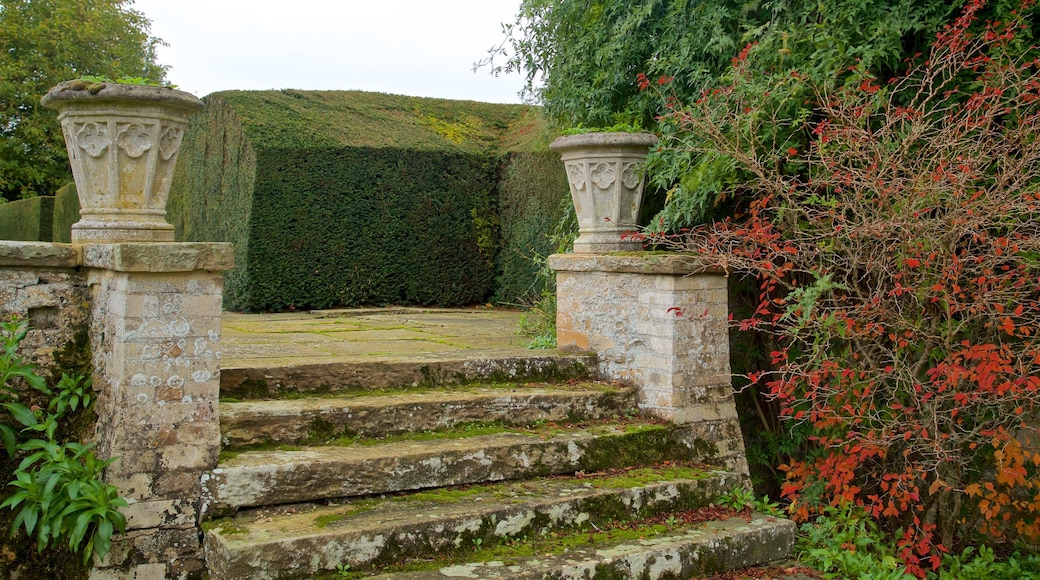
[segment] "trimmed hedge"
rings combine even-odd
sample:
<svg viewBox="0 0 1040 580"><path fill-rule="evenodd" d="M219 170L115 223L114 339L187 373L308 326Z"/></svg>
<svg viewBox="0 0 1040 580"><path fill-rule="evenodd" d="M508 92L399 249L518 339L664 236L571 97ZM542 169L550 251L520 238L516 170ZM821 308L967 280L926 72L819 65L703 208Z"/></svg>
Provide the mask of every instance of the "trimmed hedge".
<svg viewBox="0 0 1040 580"><path fill-rule="evenodd" d="M460 305L482 302L492 296L509 301L528 293L534 279L532 266L517 259L530 249L543 249L536 240L551 230L560 195L568 194L562 164L547 151L548 134L538 108L430 99L350 91L229 91L206 96L207 109L193 118L184 140L168 210L179 239L189 241L229 241L235 244L236 268L226 276L225 307L244 310L272 310L389 303Z"/></svg>
<svg viewBox="0 0 1040 580"><path fill-rule="evenodd" d="M55 198L51 196L39 196L0 204L0 239L22 241L52 241L54 205Z"/></svg>
<svg viewBox="0 0 1040 580"><path fill-rule="evenodd" d="M80 219L80 207L75 183L70 183L56 191L53 215L53 242L62 243L71 243L71 226Z"/></svg>
<svg viewBox="0 0 1040 580"><path fill-rule="evenodd" d="M498 267L495 301L514 304L528 304L537 299L546 281L538 276L539 262L555 251L549 235L562 218L561 197L569 195L567 179L558 154L546 151L509 154L499 182L499 214L502 242L497 259Z"/></svg>

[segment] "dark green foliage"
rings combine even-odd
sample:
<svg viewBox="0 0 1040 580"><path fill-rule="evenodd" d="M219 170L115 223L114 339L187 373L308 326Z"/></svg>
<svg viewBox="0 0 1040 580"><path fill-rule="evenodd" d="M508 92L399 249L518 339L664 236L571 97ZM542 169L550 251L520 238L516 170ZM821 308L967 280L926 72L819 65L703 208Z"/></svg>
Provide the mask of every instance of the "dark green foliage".
<svg viewBox="0 0 1040 580"><path fill-rule="evenodd" d="M777 119L759 119L758 137L782 143L790 136L788 120L810 114L815 96L808 87L860 82L848 69L854 65L884 80L899 73L916 54L922 52L963 1L939 0L795 0L791 2L727 0L524 0L501 48L492 51L492 68L523 71L528 80L527 92L541 99L550 120L560 127L612 125L619 122L636 123L662 135L663 149L652 152L648 161L651 196L667 195L667 202L652 226L656 229L676 230L735 210L741 203L740 181L748 176L737 175L731 160L709 155L682 154L680 144L700 141L704 136L686 134L658 118L671 104L696 102L706 89L724 84L734 58L742 55L763 78L787 79L789 84L770 94L762 84L763 111L777 111ZM789 74L797 69L801 76L796 80Z"/></svg>
<svg viewBox="0 0 1040 580"><path fill-rule="evenodd" d="M248 229L251 217L253 188L256 181L256 154L238 119L235 109L220 93L205 97L206 110L194 116L186 131L167 204L168 220L175 228L176 239L182 241L224 241L234 243L235 268L225 273L224 301L226 308L247 309L246 288L250 273Z"/></svg>
<svg viewBox="0 0 1040 580"><path fill-rule="evenodd" d="M427 151L402 152L396 149L352 148L336 150L285 150L260 153L250 235L248 308L266 310L368 303L463 305L481 301L490 293L493 276L491 256L481 254L472 216L490 210L493 175L480 156Z"/></svg>
<svg viewBox="0 0 1040 580"><path fill-rule="evenodd" d="M561 198L569 199L567 178L558 154L547 152L510 154L504 165L500 182L498 204L502 243L498 257L498 274L495 298L497 302L528 304L539 297L546 280L538 275L540 263L556 250L549 236L562 217Z"/></svg>
<svg viewBox="0 0 1040 580"><path fill-rule="evenodd" d="M0 204L0 239L24 241L52 241L52 219L56 198L48 196L27 199Z"/></svg>
<svg viewBox="0 0 1040 580"><path fill-rule="evenodd" d="M71 226L80 219L80 209L77 191L75 183L69 183L56 192L54 198L54 206L52 226L52 241L58 243L71 243Z"/></svg>
<svg viewBox="0 0 1040 580"><path fill-rule="evenodd" d="M496 276L509 279L518 297L531 282L522 280L526 266L496 261L500 247L515 248L533 245L543 220L547 234L554 219L530 214L547 210L554 217L557 205L536 200L556 200L567 192L559 160L547 153L548 137L541 116L531 107L427 99L370 93L333 91L233 91L206 96L207 110L194 118L185 138L168 209L179 239L187 241L230 241L235 244L236 268L226 275L225 307L246 310L273 310L387 303L462 305L485 301L494 293ZM518 183L524 176L550 179L533 187ZM501 203L509 203L507 214L499 214Z"/></svg>
<svg viewBox="0 0 1040 580"><path fill-rule="evenodd" d="M37 366L27 361L18 350L28 331L27 324L13 317L0 322L0 431L6 453L0 454L0 471L8 481L0 508L0 524L11 530L11 541L0 545L0 573L10 577L55 578L85 578L93 555L103 558L110 549L112 536L125 528L125 518L118 510L127 506L114 487L101 481L102 470L116 459L101 461L94 456L92 446L79 443L93 431L94 414L90 406L95 397L89 378L64 372L65 368L52 369L53 380L48 383ZM85 368L80 352L89 349L84 332L55 356L59 365L70 363L78 369Z"/></svg>

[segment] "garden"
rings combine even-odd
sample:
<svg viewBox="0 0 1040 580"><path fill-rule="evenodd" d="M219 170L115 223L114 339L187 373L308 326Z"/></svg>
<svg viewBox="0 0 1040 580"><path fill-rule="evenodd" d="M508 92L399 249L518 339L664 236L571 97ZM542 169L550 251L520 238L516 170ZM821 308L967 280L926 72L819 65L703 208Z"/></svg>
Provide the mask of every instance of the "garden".
<svg viewBox="0 0 1040 580"><path fill-rule="evenodd" d="M285 220L317 219L332 228L362 212L387 214L408 197L394 188L406 164L418 165L431 186L413 202L431 213L414 223L379 222L388 234L363 244L395 284L431 263L458 263L465 286L438 288L442 274L386 291L341 282L373 267L344 268L320 255L328 234L316 235L306 261L299 256L309 241L302 233L279 259L244 253L242 263L264 274L230 283L237 306L262 310L407 300L418 303L532 302L525 327L539 347L555 347L555 296L546 254L568 250L578 233L574 208L552 196L536 200L537 219L517 208L539 187L509 182L518 171L557 188L561 180L546 176L543 133L651 133L643 210L627 229L624 242L656 251L697 253L728 274L733 378L757 498L746 502L781 511L801 525L797 560L827 578L1040 578L1040 135L1040 10L1032 0L836 0L744 3L682 0L523 0L504 40L482 64L493 72L520 71L528 78L527 97L541 106L546 119L531 120L532 108L452 110L443 103L413 99L366 104L367 96L315 92L227 93L210 100L213 122L190 129L179 181L197 184L232 180L240 190L231 201L260 216L248 224L228 221L229 212L192 213L190 193L173 192L171 214L180 236L209 228L242 236L236 252L263 250ZM2 438L14 472L11 527L36 538L38 547L66 543L86 559L106 551L121 522L121 500L95 477L105 466L73 435L91 395L86 379L56 375L48 382L16 354L26 329L13 322L4 326ZM422 155L390 151L357 135L332 144L295 143L272 116L250 120L243 111L292 110L291 125L313 113L328 121L337 98L357 109L394 115L371 123L423 131ZM32 103L16 122L0 116L0 168L32 165L21 157L33 147L64 163L45 131L30 131ZM0 187L9 199L57 189L68 177L12 171L0 175ZM347 196L364 209L350 212L318 195L353 178L344 160L371 170ZM191 158L192 139L200 150L218 140L242 162L234 174L211 169L205 156ZM435 259L380 244L400 241L409 228L430 235L422 250L462 248ZM538 246L524 266L499 251L509 246L504 211L511 210L524 247ZM142 74L162 82L151 37L143 35L135 69L101 74ZM408 255L411 262L387 267L386 254ZM310 197L280 195L303 181ZM304 269L330 279L322 285L307 283ZM314 294L294 303L293 282ZM26 402L13 388L15 379L34 393ZM291 267L302 269L276 284L277 272ZM331 253L355 254L346 239ZM531 227L542 230L538 242L528 240ZM233 131L215 122L235 118Z"/></svg>
<svg viewBox="0 0 1040 580"><path fill-rule="evenodd" d="M528 71L530 89L560 126L645 128L661 136L646 162L649 194L663 197L663 209L630 234L654 249L693 252L709 257L730 274L733 361L748 450L758 490L779 498L788 516L803 524L799 558L831 578L1020 578L1040 575L1035 547L1040 529L1036 405L1040 380L1040 193L1036 164L1040 123L1036 8L1032 2L975 2L960 4L917 1L746 4L666 2L525 2L505 44L490 57L491 66Z"/></svg>

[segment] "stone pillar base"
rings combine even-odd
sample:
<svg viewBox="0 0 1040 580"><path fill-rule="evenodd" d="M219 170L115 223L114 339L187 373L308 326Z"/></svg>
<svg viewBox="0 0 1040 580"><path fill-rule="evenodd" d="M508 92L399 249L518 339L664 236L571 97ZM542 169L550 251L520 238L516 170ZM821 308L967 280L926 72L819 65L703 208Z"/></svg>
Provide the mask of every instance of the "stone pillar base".
<svg viewBox="0 0 1040 580"><path fill-rule="evenodd" d="M171 224L146 222L136 223L124 221L107 221L83 219L72 225L71 230L71 239L74 244L86 244L103 243L108 244L126 242L174 242L174 228Z"/></svg>
<svg viewBox="0 0 1040 580"><path fill-rule="evenodd" d="M633 255L566 254L550 256L550 265L557 273L557 340L559 347L594 351L599 358L599 372L604 378L638 386L640 408L652 416L690 426L697 439L690 447L704 450L705 459L747 475L747 464L732 392L729 361L727 281L721 270L710 268L694 255L648 253Z"/></svg>
<svg viewBox="0 0 1040 580"><path fill-rule="evenodd" d="M124 243L83 245L82 250L91 294L90 335L94 366L93 384L97 394L97 453L100 458L120 457L106 469L105 478L129 502L126 533L115 539L111 553L92 571L92 579L201 578L205 570L199 526L202 509L201 476L216 466L220 445L218 410L221 331L222 271L232 268L232 245L221 243Z"/></svg>

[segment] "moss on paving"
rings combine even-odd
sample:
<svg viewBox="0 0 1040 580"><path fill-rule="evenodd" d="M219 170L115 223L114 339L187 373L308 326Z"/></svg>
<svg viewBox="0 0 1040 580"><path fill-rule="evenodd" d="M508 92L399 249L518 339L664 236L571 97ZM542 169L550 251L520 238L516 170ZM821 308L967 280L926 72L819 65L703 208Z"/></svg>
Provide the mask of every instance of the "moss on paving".
<svg viewBox="0 0 1040 580"><path fill-rule="evenodd" d="M522 382L503 380L482 380L476 379L453 384L446 388L443 382L436 385L402 385L373 388L359 388L337 391L328 384L319 389L305 392L295 391L279 391L276 396L268 396L269 386L263 379L244 379L234 390L235 397L221 397L220 402L225 403L252 402L260 400L296 400L308 398L339 399L349 399L373 396L392 396L425 392L443 392L474 393L489 389L522 391L526 389L547 389L565 391L593 391L610 394L619 393L626 390L616 384L600 381L584 381L571 384L563 384L556 382L535 380ZM256 396L259 392L264 396Z"/></svg>
<svg viewBox="0 0 1040 580"><path fill-rule="evenodd" d="M598 529L591 527L565 531L551 532L543 536L514 538L499 545L489 545L476 541L465 543L457 550L431 559L417 560L413 559L387 566L372 568L360 568L356 571L334 572L315 575L315 579L328 580L333 578L360 579L376 573L383 574L430 571L457 564L496 561L501 561L507 566L517 564L520 560L541 555L555 555L579 548L643 540L682 529L693 528L704 524L694 524L680 528L664 524L629 521L625 522L614 522L618 527L607 529Z"/></svg>
<svg viewBox="0 0 1040 580"><path fill-rule="evenodd" d="M431 504L445 504L468 501L478 498L492 498L499 501L521 501L517 498L524 495L541 495L541 490L536 487L517 489L516 482L498 482L494 483L469 484L396 494L354 499L349 503L315 516L313 524L316 528L321 529L350 517L371 511L389 503L420 512ZM593 489L628 489L642 487L651 484L678 481L696 481L710 478L713 472L697 465L678 463L668 463L658 466L617 469L604 472L575 475L551 476L546 479L563 484L586 485ZM248 533L252 515L246 515L239 518L226 518L203 523L203 530L219 529L222 534L235 534ZM595 512L600 516L620 522L626 519L617 509L616 502L608 498L604 504L597 506L590 504L585 510Z"/></svg>

